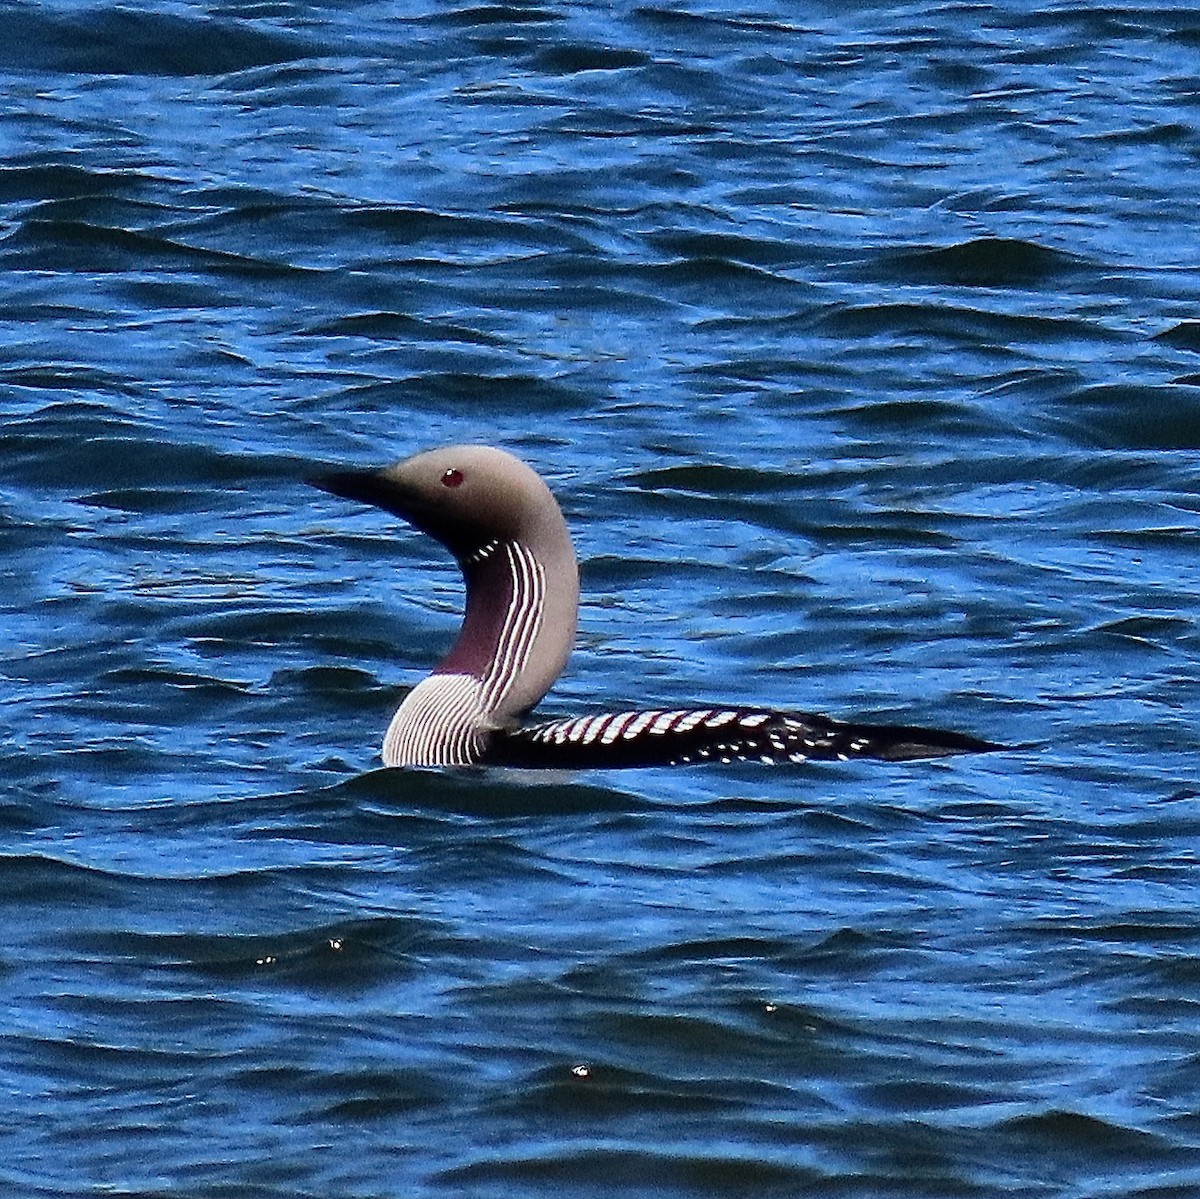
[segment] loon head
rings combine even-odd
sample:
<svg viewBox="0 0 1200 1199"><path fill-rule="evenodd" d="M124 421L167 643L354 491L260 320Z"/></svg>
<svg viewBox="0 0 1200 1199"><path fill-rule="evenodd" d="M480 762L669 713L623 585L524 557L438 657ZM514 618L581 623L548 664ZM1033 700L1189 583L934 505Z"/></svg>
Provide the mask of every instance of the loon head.
<svg viewBox="0 0 1200 1199"><path fill-rule="evenodd" d="M313 480L315 485L334 494L376 506L398 516L443 544L464 565L496 542L521 542L535 552L557 553L570 541L560 508L545 482L525 463L505 451L485 445L462 445L429 450L382 469L333 472Z"/></svg>
<svg viewBox="0 0 1200 1199"><path fill-rule="evenodd" d="M311 481L322 490L384 509L438 540L453 554L462 569L467 589L466 610L459 637L428 680L416 687L397 714L385 744L385 761L392 765L413 762L450 764L477 756L492 730L508 727L540 700L561 672L573 647L579 600L577 563L564 517L549 487L529 466L507 452L489 446L459 445L424 452L382 469L332 472Z"/></svg>

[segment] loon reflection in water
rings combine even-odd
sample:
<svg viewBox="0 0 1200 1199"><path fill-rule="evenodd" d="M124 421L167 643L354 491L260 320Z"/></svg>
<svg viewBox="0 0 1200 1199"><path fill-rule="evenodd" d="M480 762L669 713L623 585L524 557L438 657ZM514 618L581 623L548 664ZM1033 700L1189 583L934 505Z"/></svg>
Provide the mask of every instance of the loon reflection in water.
<svg viewBox="0 0 1200 1199"><path fill-rule="evenodd" d="M338 471L311 480L315 486L336 495L374 505L400 517L442 543L456 558L466 583L466 609L461 631L447 656L406 697L389 725L382 750L386 766L461 766L485 764L538 768L640 767L718 761L793 762L869 758L897 761L1003 748L968 735L915 727L846 723L818 715L736 706L622 711L528 725L521 722L562 673L574 642L579 602L578 570L570 536L560 507L544 481L524 462L497 448L467 444L428 451L381 470Z"/></svg>

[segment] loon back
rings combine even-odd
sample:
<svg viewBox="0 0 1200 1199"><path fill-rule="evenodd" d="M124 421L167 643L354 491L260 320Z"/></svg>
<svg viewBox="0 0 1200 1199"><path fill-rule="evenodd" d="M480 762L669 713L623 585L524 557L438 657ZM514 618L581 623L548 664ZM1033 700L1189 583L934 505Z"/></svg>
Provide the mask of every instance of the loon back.
<svg viewBox="0 0 1200 1199"><path fill-rule="evenodd" d="M390 722L382 755L386 766L460 766L478 764L570 768L687 764L706 760L784 762L864 757L899 760L999 749L997 745L960 734L920 728L849 724L820 716L749 708L699 708L619 712L526 726L520 723L560 675L574 643L579 597L577 562L562 512L545 482L527 464L494 447L467 445L431 450L381 470L331 472L312 481L325 491L382 508L437 539L456 557L466 583L466 608L461 630L448 655L407 696Z"/></svg>

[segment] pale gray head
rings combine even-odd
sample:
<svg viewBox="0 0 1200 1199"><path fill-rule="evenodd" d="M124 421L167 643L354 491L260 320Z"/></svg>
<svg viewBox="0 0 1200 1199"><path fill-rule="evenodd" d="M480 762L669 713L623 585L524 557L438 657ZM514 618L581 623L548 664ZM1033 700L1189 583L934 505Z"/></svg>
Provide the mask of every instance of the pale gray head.
<svg viewBox="0 0 1200 1199"><path fill-rule="evenodd" d="M379 470L335 472L313 480L316 486L337 495L371 504L393 513L441 542L463 563L494 541L522 541L535 550L544 543L555 549L567 530L558 505L546 484L528 465L505 451L484 445L462 445L429 450Z"/></svg>
<svg viewBox="0 0 1200 1199"><path fill-rule="evenodd" d="M437 676L469 677L479 683L478 730L507 726L538 702L561 672L573 645L578 609L578 571L569 533L559 506L543 480L526 463L495 447L463 445L424 452L381 470L335 472L313 480L316 486L337 495L374 505L399 516L445 545L460 563L467 586L466 612L458 640L433 673ZM428 701L429 687L419 696L412 695L397 715L389 741L405 735L406 707ZM409 742L432 736L423 728L408 736Z"/></svg>

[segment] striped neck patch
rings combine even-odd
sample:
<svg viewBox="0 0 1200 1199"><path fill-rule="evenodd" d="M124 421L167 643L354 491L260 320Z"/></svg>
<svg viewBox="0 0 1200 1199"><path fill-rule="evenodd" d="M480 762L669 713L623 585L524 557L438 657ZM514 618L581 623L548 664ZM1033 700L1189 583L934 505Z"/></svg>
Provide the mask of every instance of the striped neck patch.
<svg viewBox="0 0 1200 1199"><path fill-rule="evenodd" d="M486 546L486 558L496 557L506 568L506 607L481 675L458 672L436 672L413 688L393 717L384 740L383 757L385 766L448 766L473 764L481 759L493 731L503 722L504 703L527 667L544 617L546 588L544 568L527 548L515 541Z"/></svg>

